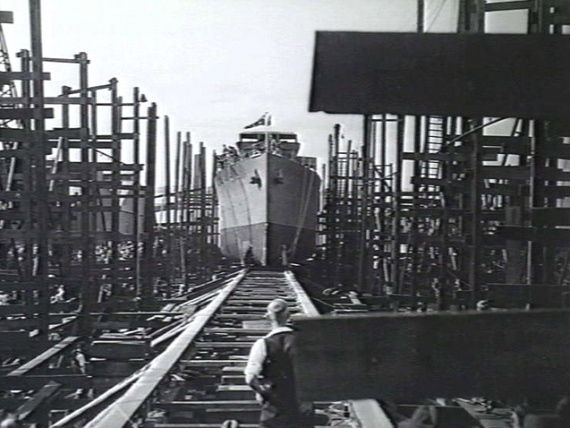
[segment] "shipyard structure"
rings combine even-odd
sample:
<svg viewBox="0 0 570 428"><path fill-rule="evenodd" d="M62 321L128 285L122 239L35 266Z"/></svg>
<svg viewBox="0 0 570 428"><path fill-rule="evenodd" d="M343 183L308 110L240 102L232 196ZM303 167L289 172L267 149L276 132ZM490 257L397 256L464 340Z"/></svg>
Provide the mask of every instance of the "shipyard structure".
<svg viewBox="0 0 570 428"><path fill-rule="evenodd" d="M264 357L262 367L278 361L287 372L266 370L289 387L306 406L313 427L408 428L566 428L570 426L570 73L570 2L566 0L422 0L404 2L417 17L416 31L408 33L315 32L309 111L362 115L362 136L353 137L338 123L319 141L299 141L298 135L271 127L268 114L244 129L218 154L188 131L171 136L169 118L137 87L125 93L117 78L97 81L99 64L83 52L54 58L42 43L41 0L28 0L31 47L11 56L2 27L27 19L0 10L0 375L0 427L73 428L256 428L263 425L249 366L250 357ZM324 167L300 154L307 144L330 147ZM77 72L68 85L55 89L45 82L59 79L60 66ZM518 34L506 34L491 25L506 17L518 19ZM454 22L445 34L425 34L444 15ZM257 376L259 390L271 399L275 384ZM295 342L280 336L289 330L288 321L295 322ZM274 352L289 343L287 353Z"/></svg>

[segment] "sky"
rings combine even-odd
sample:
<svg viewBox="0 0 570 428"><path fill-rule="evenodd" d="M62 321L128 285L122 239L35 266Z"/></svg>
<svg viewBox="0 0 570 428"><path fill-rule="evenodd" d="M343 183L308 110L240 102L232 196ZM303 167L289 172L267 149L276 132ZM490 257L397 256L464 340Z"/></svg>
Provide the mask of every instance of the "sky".
<svg viewBox="0 0 570 428"><path fill-rule="evenodd" d="M274 126L281 130L297 132L304 143L300 154L326 160L327 139L335 123L343 124L345 138L357 141L361 138L362 117L308 112L315 31L320 30L415 32L417 0L69 0L43 0L42 5L43 52L45 57L70 58L80 52L86 52L90 60L90 85L103 84L117 77L121 94L128 98L137 85L150 101L157 102L160 116L169 115L172 131L191 132L193 142L203 141L209 149L220 150L223 144L232 144L243 127L259 118L266 111L271 113ZM15 23L3 26L12 61L16 62L15 54L22 48L29 48L28 2L24 0L1 0L0 9L13 11ZM427 0L426 26L432 31L454 31L456 9L454 0ZM47 64L44 70L52 73L52 80L47 83L46 95L57 95L62 85L77 86L76 69L68 65Z"/></svg>
<svg viewBox="0 0 570 428"><path fill-rule="evenodd" d="M107 84L110 78L118 78L120 94L130 100L133 86L139 87L149 101L157 103L160 117L157 164L162 166L163 146L163 117L169 116L172 145L177 131L190 132L194 143L204 142L209 152L220 151L223 145L235 143L239 132L266 112L271 113L273 125L279 130L298 133L302 144L300 155L318 157L320 162L327 161L328 137L335 123L342 124L345 141L353 140L352 148L361 145L363 117L356 115L337 115L308 112L315 35L316 31L416 32L417 0L42 0L43 57L70 58L80 52L86 52L90 60L89 85ZM0 0L0 10L13 11L15 23L3 26L14 69L18 69L16 54L21 48L29 49L28 0ZM427 32L456 32L458 0L426 0L425 25ZM51 80L46 83L46 96L60 95L62 84L77 88L77 65L47 63L43 70L51 73ZM514 12L495 12L487 19L490 32L524 32L523 19L513 20Z"/></svg>

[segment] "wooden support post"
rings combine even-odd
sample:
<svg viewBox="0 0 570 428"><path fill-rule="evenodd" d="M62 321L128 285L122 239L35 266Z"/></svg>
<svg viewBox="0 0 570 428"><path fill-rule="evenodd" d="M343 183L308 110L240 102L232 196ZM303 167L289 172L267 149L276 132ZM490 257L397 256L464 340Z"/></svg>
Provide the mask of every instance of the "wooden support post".
<svg viewBox="0 0 570 428"><path fill-rule="evenodd" d="M58 258L61 277L69 277L71 274L71 264L72 260L73 246L70 241L67 240L61 243L53 244L57 251L54 248L54 252ZM65 198L61 201L62 211L60 227L65 237L70 237L73 229L72 203L70 198ZM61 137L61 152L55 160L58 170L65 175L69 174L70 170L70 160L69 137ZM64 103L61 108L62 114L62 128L67 129L70 127L70 106ZM67 90L70 89L66 86L62 86L62 95L68 98ZM68 183L62 186L62 191L69 193L70 191ZM58 186L54 179L53 184L54 191ZM74 298L78 293L76 291L73 294Z"/></svg>
<svg viewBox="0 0 570 428"><path fill-rule="evenodd" d="M340 124L335 124L333 136L329 148L330 152L329 157L330 161L329 172L330 176L329 181L330 196L328 201L330 214L327 225L331 230L328 236L327 245L332 251L329 261L332 265L333 275L332 282L334 286L338 286L341 281L341 254L339 230L339 226L336 221L336 217L338 213L339 167L340 134L341 128Z"/></svg>
<svg viewBox="0 0 570 428"><path fill-rule="evenodd" d="M199 264L200 264L199 269L201 279L205 279L208 278L208 273L211 268L210 263L208 243L208 236L209 230L208 226L207 209L208 200L207 196L206 165L206 150L203 142L201 142L197 161L199 166L199 180L200 184L199 191L199 209L198 213L199 217L199 226L198 235L200 251Z"/></svg>
<svg viewBox="0 0 570 428"><path fill-rule="evenodd" d="M30 0L29 4L32 54L31 58L33 77L34 116L33 125L34 135L33 144L31 150L34 167L33 178L35 194L33 204L35 217L37 250L34 277L38 284L40 306L39 315L40 321L39 330L40 334L39 339L46 345L48 340L49 326L48 315L49 311L50 295L48 280L48 259L49 255L48 242L48 228L49 210L46 174L46 150L44 141L45 123L44 98L43 63L41 28L41 9L39 0ZM35 258L30 252L28 258Z"/></svg>
<svg viewBox="0 0 570 428"><path fill-rule="evenodd" d="M394 184L393 192L392 233L393 237L392 248L392 272L391 281L394 288L398 292L402 291L403 284L401 260L402 232L402 218L401 201L403 173L404 134L405 124L405 116L397 116L398 120L396 123L396 154Z"/></svg>
<svg viewBox="0 0 570 428"><path fill-rule="evenodd" d="M89 315L91 308L95 303L97 294L95 277L93 269L95 264L94 255L94 241L92 237L93 228L96 223L93 218L92 209L94 205L94 196L93 175L90 167L93 157L88 135L83 135L80 140L81 161L82 165L80 176L81 182L80 207L80 234L82 238L81 245L81 270L82 280L80 294L82 298L82 315L79 326L81 336L87 336L91 335L91 320ZM80 53L76 57L79 62L79 87L81 96L85 100L80 106L80 127L88 130L91 125L89 118L89 106L87 99L89 94L88 83L88 67L89 61L85 53Z"/></svg>
<svg viewBox="0 0 570 428"><path fill-rule="evenodd" d="M165 170L165 188L164 192L165 208L165 223L164 232L166 252L166 257L162 258L164 265L165 276L167 288L166 289L166 298L170 298L171 294L172 279L173 271L172 267L173 249L173 240L171 210L171 168L170 164L171 160L170 151L170 126L169 117L165 115L164 122L164 136L165 158L164 162Z"/></svg>
<svg viewBox="0 0 570 428"><path fill-rule="evenodd" d="M482 178L481 173L482 164L479 132L472 132L470 143L472 150L470 161L470 167L471 171L470 178L469 211L471 216L469 222L469 228L468 233L470 237L469 258L469 282L472 294L472 308L475 308L479 295L481 284L481 265L482 255L481 206L482 202L481 197ZM472 129L480 126L482 121L478 120L473 120L471 124Z"/></svg>
<svg viewBox="0 0 570 428"><path fill-rule="evenodd" d="M506 271L506 283L519 283L522 278L523 269L522 260L522 242L517 240L507 239L506 244L506 256L507 260ZM522 226L522 206L507 206L505 209L505 215L506 219L505 224L511 226Z"/></svg>
<svg viewBox="0 0 570 428"><path fill-rule="evenodd" d="M103 205L110 205L111 209L110 218L110 227L107 229L112 233L109 244L111 250L109 259L111 271L111 288L116 295L120 288L119 280L120 272L120 261L119 244L121 239L119 223L120 221L120 196L118 187L113 187L110 191L111 200L110 204L103 201ZM122 98L118 96L118 83L117 79L110 79L111 91L111 157L112 169L110 178L113 183L121 183L121 132L122 121L121 120L121 110Z"/></svg>
<svg viewBox="0 0 570 428"><path fill-rule="evenodd" d="M142 273L141 262L141 256L138 244L142 242L141 235L140 212L140 203L143 199L142 192L142 188L140 183L141 175L141 171L138 167L133 176L133 255L135 279L134 285L136 290L141 290L141 281ZM140 106L142 99L139 88L135 87L133 90L133 130L134 137L133 142L133 161L136 166L141 165L140 140Z"/></svg>
<svg viewBox="0 0 570 428"><path fill-rule="evenodd" d="M543 190L544 186L544 172L546 160L544 155L545 137L544 123L537 121L533 121L533 137L531 141L531 147L530 182L530 209L544 207L545 199ZM544 269L545 259L545 247L543 243L535 241L528 241L527 280L528 284L539 283L545 282L544 278L547 274ZM544 225L531 218L531 226L541 228Z"/></svg>
<svg viewBox="0 0 570 428"><path fill-rule="evenodd" d="M156 127L157 117L156 104L152 103L148 110L147 142L145 191L144 208L143 243L141 278L141 286L139 293L143 310L150 309L154 297L155 263L155 201L155 174L156 138Z"/></svg>
<svg viewBox="0 0 570 428"><path fill-rule="evenodd" d="M358 221L359 227L359 235L357 239L358 248L357 251L357 279L356 288L361 292L368 292L370 287L369 281L370 277L369 273L370 257L369 245L368 240L369 220L371 209L371 200L370 196L372 183L370 171L372 162L371 156L372 148L371 132L372 122L370 115L365 115L363 119L363 134L361 184L361 193L359 197L361 205L360 214ZM353 198L357 195L353 193Z"/></svg>

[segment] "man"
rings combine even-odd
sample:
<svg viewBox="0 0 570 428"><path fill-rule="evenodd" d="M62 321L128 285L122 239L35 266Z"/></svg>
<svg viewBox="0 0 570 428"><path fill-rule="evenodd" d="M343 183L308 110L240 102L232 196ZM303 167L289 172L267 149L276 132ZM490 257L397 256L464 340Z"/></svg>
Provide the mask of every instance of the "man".
<svg viewBox="0 0 570 428"><path fill-rule="evenodd" d="M289 318L289 310L285 301L281 299L276 299L269 303L265 317L271 321L271 331L264 337L256 341L251 350L245 372L246 382L257 394L257 398L261 403L260 428L301 428L314 426L312 422L312 410L310 405L300 405L297 399L293 365L295 353L294 330L286 325Z"/></svg>

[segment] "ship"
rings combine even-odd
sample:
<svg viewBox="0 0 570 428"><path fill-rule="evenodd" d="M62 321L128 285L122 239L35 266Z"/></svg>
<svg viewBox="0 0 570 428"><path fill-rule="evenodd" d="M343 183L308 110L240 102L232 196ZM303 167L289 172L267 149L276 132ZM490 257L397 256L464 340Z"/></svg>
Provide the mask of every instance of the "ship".
<svg viewBox="0 0 570 428"><path fill-rule="evenodd" d="M290 263L308 259L315 251L321 180L316 170L316 158L299 156L300 144L296 133L278 131L268 124L240 132L236 146L224 147L224 152L217 157L214 180L220 215L220 249L228 259L248 265L269 266L286 266Z"/></svg>

